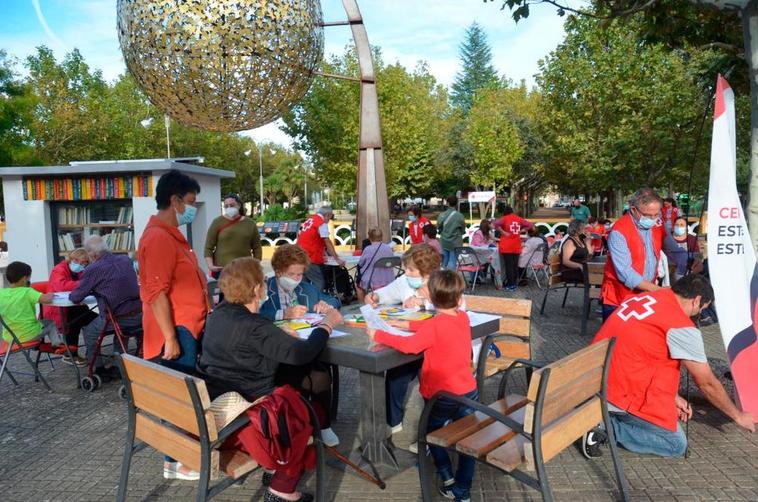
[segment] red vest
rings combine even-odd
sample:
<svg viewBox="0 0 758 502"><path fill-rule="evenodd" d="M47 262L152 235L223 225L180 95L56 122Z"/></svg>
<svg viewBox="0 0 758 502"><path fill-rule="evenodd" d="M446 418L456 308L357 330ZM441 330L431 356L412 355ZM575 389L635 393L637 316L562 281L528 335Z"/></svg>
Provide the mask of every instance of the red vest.
<svg viewBox="0 0 758 502"><path fill-rule="evenodd" d="M668 430L676 431L678 414L675 402L680 380L680 361L670 358L667 342L667 332L674 328L694 328L694 324L680 307L673 292L669 289L662 289L651 293L646 292L627 298L605 322L595 337L593 343L612 337L616 338L609 369L607 398L612 404L636 416Z"/></svg>
<svg viewBox="0 0 758 502"><path fill-rule="evenodd" d="M429 220L423 217L422 217L409 224L409 232L411 244L418 244L423 243L423 229L429 222Z"/></svg>
<svg viewBox="0 0 758 502"><path fill-rule="evenodd" d="M498 221L502 228L499 240L499 253L516 254L520 254L522 249L522 242L520 234L524 219L512 213L503 217Z"/></svg>
<svg viewBox="0 0 758 502"><path fill-rule="evenodd" d="M302 225L298 237L297 244L306 251L312 264L319 265L324 264L325 260L324 256L326 251L325 243L319 233L319 228L325 221L322 215L318 214L313 214Z"/></svg>
<svg viewBox="0 0 758 502"><path fill-rule="evenodd" d="M638 274L642 275L644 271L645 259L645 245L634 221L628 212L613 225L611 232L616 231L623 235L631 255L632 267ZM609 249L604 271L604 277L601 289L601 297L604 305L619 305L628 297L635 293L618 278L615 270L612 253ZM665 233L663 225L659 222L652 230L653 243L656 259L656 265L659 259Z"/></svg>

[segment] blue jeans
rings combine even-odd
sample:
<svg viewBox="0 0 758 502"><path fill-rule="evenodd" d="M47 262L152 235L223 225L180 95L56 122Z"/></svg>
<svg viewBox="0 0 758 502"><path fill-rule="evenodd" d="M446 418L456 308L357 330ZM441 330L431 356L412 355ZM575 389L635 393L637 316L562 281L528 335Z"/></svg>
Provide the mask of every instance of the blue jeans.
<svg viewBox="0 0 758 502"><path fill-rule="evenodd" d="M187 328L178 325L175 329L176 337L180 347L181 352L179 358L172 360L165 360L159 357L158 361L162 366L191 375L194 375L196 371L196 366L200 345L200 341L195 339ZM176 461L168 456L164 456L165 461L174 463Z"/></svg>
<svg viewBox="0 0 758 502"><path fill-rule="evenodd" d="M454 421L474 413L474 409L455 401L443 397L436 401L430 414L427 429L427 434L442 427L449 421ZM459 455L458 464L455 476L455 484L452 490L456 499L463 499L468 498L474 474L476 460L468 456ZM443 482L453 477L452 464L447 452L444 448L437 447L429 445L429 448L439 476ZM462 396L474 400L478 400L478 390L474 390Z"/></svg>
<svg viewBox="0 0 758 502"><path fill-rule="evenodd" d="M687 440L680 423L677 423L677 430L673 432L658 426L629 413L609 413L617 444L630 451L642 454L651 454L666 457L678 457L683 456L687 448Z"/></svg>
<svg viewBox="0 0 758 502"><path fill-rule="evenodd" d="M456 256L454 250L448 250L443 248L442 267L447 269L454 270L457 268L457 263Z"/></svg>
<svg viewBox="0 0 758 502"><path fill-rule="evenodd" d="M604 304L602 304L602 317L603 323L611 316L616 309L617 307L616 305Z"/></svg>
<svg viewBox="0 0 758 502"><path fill-rule="evenodd" d="M390 427L394 427L402 423L404 415L405 406L405 401L409 386L412 381L418 374L423 362L423 358L391 369L386 371L385 380L386 408L387 412L387 422Z"/></svg>

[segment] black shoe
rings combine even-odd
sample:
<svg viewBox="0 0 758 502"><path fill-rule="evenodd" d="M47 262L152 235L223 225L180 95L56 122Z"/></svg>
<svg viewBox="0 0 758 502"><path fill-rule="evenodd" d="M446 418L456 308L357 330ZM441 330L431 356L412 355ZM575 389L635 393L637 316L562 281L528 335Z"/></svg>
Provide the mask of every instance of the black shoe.
<svg viewBox="0 0 758 502"><path fill-rule="evenodd" d="M582 452L586 458L596 458L602 456L601 446L607 444L608 439L605 431L599 428L595 428L583 436L582 441Z"/></svg>
<svg viewBox="0 0 758 502"><path fill-rule="evenodd" d="M264 495L264 502L291 502L286 499L280 497L272 493L267 489ZM314 499L313 495L306 493L302 493L300 498L296 502L312 502Z"/></svg>
<svg viewBox="0 0 758 502"><path fill-rule="evenodd" d="M271 483L274 474L264 471L264 472L262 476L262 486L267 487L269 487Z"/></svg>

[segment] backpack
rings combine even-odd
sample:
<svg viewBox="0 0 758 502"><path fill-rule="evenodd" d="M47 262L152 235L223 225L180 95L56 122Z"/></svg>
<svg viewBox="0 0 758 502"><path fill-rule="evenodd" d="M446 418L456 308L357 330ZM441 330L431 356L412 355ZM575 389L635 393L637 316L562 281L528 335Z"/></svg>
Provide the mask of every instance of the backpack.
<svg viewBox="0 0 758 502"><path fill-rule="evenodd" d="M303 458L307 469L312 469L315 465L315 451L307 446L313 430L308 409L298 392L288 384L275 389L273 393L260 400L246 412L250 420L250 425L239 432L245 435L242 439L251 457L266 470L286 471L294 464L294 469L300 469Z"/></svg>

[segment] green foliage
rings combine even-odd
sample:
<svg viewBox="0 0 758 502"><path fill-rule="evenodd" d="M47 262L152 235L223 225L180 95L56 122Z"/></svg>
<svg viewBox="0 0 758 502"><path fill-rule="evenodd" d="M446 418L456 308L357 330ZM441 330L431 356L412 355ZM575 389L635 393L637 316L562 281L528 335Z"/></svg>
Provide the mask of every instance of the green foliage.
<svg viewBox="0 0 758 502"><path fill-rule="evenodd" d="M517 128L513 120L513 110L508 105L508 95L505 89L481 90L477 95L465 123L462 138L471 147L473 164L470 174L471 182L481 189L490 189L510 183L515 163L523 156L524 147Z"/></svg>
<svg viewBox="0 0 758 502"><path fill-rule="evenodd" d="M481 89L497 87L499 81L497 73L492 63L492 55L486 34L480 25L474 23L467 29L464 41L459 48L462 68L452 85L451 100L452 104L466 113L471 109L476 92Z"/></svg>
<svg viewBox="0 0 758 502"><path fill-rule="evenodd" d="M269 222L272 221L292 221L296 220L303 221L307 216L307 211L303 206L299 205L292 206L288 208L284 208L282 205L277 203L270 206L264 211L263 216L259 221Z"/></svg>
<svg viewBox="0 0 758 502"><path fill-rule="evenodd" d="M433 194L436 183L448 173L449 169L440 156L446 141L448 125L447 116L448 110L446 89L439 85L423 63L410 71L398 64L385 65L378 50L374 50L382 128L387 185L389 197L422 196ZM360 90L357 82L317 76L306 97L284 118L286 132L295 138L296 147L305 152L312 162L316 176L323 184L342 194L354 194L356 185ZM323 65L322 72L352 76L358 76L357 60L354 51L348 50L342 57L334 57Z"/></svg>
<svg viewBox="0 0 758 502"><path fill-rule="evenodd" d="M30 145L29 124L33 105L29 87L19 80L14 68L14 63L4 51L0 50L0 166L21 165L27 165L35 163L34 152Z"/></svg>
<svg viewBox="0 0 758 502"><path fill-rule="evenodd" d="M544 152L547 179L567 193L594 192L616 189L631 191L641 186L686 187L705 99L697 85L693 67L678 53L660 44L641 44L632 21L601 26L599 21L584 17L567 19L565 41L541 63L537 79L542 91L542 129L546 144ZM700 169L707 161L707 148L703 148L695 166Z"/></svg>

